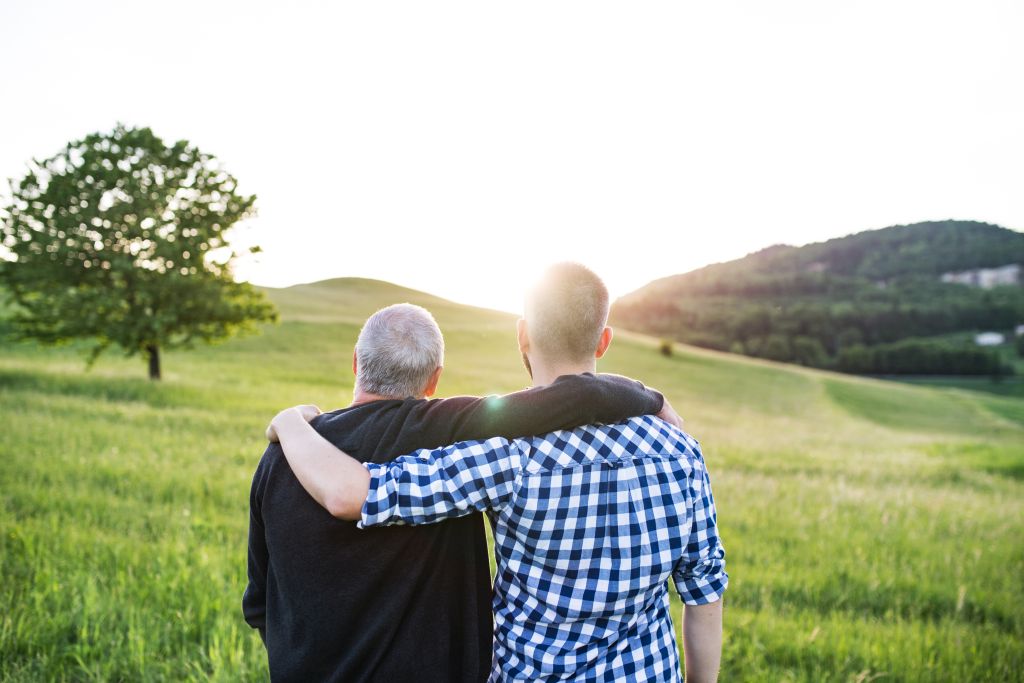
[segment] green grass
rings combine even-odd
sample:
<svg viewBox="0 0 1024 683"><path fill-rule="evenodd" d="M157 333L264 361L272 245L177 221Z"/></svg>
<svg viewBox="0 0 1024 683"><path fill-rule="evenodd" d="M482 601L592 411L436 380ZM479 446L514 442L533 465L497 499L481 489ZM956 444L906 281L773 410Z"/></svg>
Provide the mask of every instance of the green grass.
<svg viewBox="0 0 1024 683"><path fill-rule="evenodd" d="M0 681L266 680L265 652L241 618L249 481L263 448L262 427L278 408L312 401L329 410L350 399L352 346L362 320L378 306L404 299L429 306L446 332L448 355L441 395L521 389L528 382L516 352L512 316L460 306L378 282L345 280L270 292L282 309L283 322L255 336L192 352L166 354L164 383L149 383L139 359L105 358L86 374L80 351L7 344L0 350L0 626ZM620 332L601 369L632 375L664 390L702 444L713 478L732 582L727 595L723 681L1021 681L1024 659L1024 400L959 389L922 387L847 377L677 346L671 359L658 355L656 340ZM680 624L681 606L674 602L674 619Z"/></svg>
<svg viewBox="0 0 1024 683"><path fill-rule="evenodd" d="M1010 377L995 379L989 377L935 376L918 377L912 376L895 376L884 378L906 383L925 386L943 387L988 393L1001 396L1024 398L1024 362L1018 361L1015 375Z"/></svg>

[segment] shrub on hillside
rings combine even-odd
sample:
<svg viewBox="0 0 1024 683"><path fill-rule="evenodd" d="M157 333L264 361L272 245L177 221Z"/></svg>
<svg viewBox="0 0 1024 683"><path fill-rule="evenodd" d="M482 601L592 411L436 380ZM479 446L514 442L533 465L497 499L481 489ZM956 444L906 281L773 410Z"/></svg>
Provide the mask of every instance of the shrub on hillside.
<svg viewBox="0 0 1024 683"><path fill-rule="evenodd" d="M802 365L812 367L825 367L828 363L828 356L824 347L817 339L811 337L799 336L792 340L790 346L793 361Z"/></svg>
<svg viewBox="0 0 1024 683"><path fill-rule="evenodd" d="M868 347L857 345L841 350L837 358L837 369L843 372L859 374L969 375L984 375L1001 376L1013 374L1013 368L1004 364L998 352L980 348L931 340L909 339L898 342Z"/></svg>
<svg viewBox="0 0 1024 683"><path fill-rule="evenodd" d="M790 361L793 357L789 340L785 337L781 335L769 335L760 347L758 355L769 360L782 361Z"/></svg>

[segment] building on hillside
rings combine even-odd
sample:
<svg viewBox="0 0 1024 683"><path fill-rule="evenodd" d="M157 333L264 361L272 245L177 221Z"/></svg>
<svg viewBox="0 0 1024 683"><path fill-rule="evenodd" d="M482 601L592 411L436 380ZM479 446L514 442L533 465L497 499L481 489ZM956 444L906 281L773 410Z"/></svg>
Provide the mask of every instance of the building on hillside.
<svg viewBox="0 0 1024 683"><path fill-rule="evenodd" d="M1014 332L1016 337L1023 336L1024 336L1024 324L1020 324L1015 327L1015 331Z"/></svg>
<svg viewBox="0 0 1024 683"><path fill-rule="evenodd" d="M994 268L981 268L964 271L944 273L941 277L941 282L962 284L985 289L991 289L997 286L1021 284L1021 264L1009 264Z"/></svg>
<svg viewBox="0 0 1024 683"><path fill-rule="evenodd" d="M1005 335L997 332L985 332L975 335L975 343L980 346L997 346L1005 343Z"/></svg>

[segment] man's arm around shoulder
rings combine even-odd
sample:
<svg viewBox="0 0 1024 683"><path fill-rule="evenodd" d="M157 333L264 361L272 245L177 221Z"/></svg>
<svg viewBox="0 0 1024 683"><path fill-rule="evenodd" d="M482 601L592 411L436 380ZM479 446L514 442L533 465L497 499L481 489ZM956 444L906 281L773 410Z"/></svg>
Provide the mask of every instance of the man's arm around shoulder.
<svg viewBox="0 0 1024 683"><path fill-rule="evenodd" d="M563 375L552 383L508 394L481 398L461 397L434 400L424 405L422 418L447 423L448 440L438 446L473 440L484 440L495 437L513 439L596 423L616 423L632 417L648 414L659 415L667 403L661 394L637 381L617 375L584 373L577 375Z"/></svg>
<svg viewBox="0 0 1024 683"><path fill-rule="evenodd" d="M309 420L320 412L315 406L305 405L284 410L275 417L267 431L269 440L279 440L293 473L309 494L334 517L352 521L359 520L369 488L370 475L361 463L338 449L307 424Z"/></svg>

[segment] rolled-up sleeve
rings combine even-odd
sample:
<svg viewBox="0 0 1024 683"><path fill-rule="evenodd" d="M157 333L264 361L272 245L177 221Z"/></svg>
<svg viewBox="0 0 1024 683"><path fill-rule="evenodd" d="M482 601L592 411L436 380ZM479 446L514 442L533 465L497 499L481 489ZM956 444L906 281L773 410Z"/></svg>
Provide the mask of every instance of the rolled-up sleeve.
<svg viewBox="0 0 1024 683"><path fill-rule="evenodd" d="M501 509L510 499L522 468L523 450L517 442L498 437L482 441L467 441L438 449L417 451L386 463L365 463L370 475L369 489L358 526L363 527L399 524L427 524L485 509Z"/></svg>
<svg viewBox="0 0 1024 683"><path fill-rule="evenodd" d="M679 596L686 605L699 605L715 602L721 598L728 585L728 575L725 568L725 551L720 539L717 526L717 516L708 472L698 446L693 463L693 476L690 489L692 504L692 520L683 555L677 564L673 576Z"/></svg>

